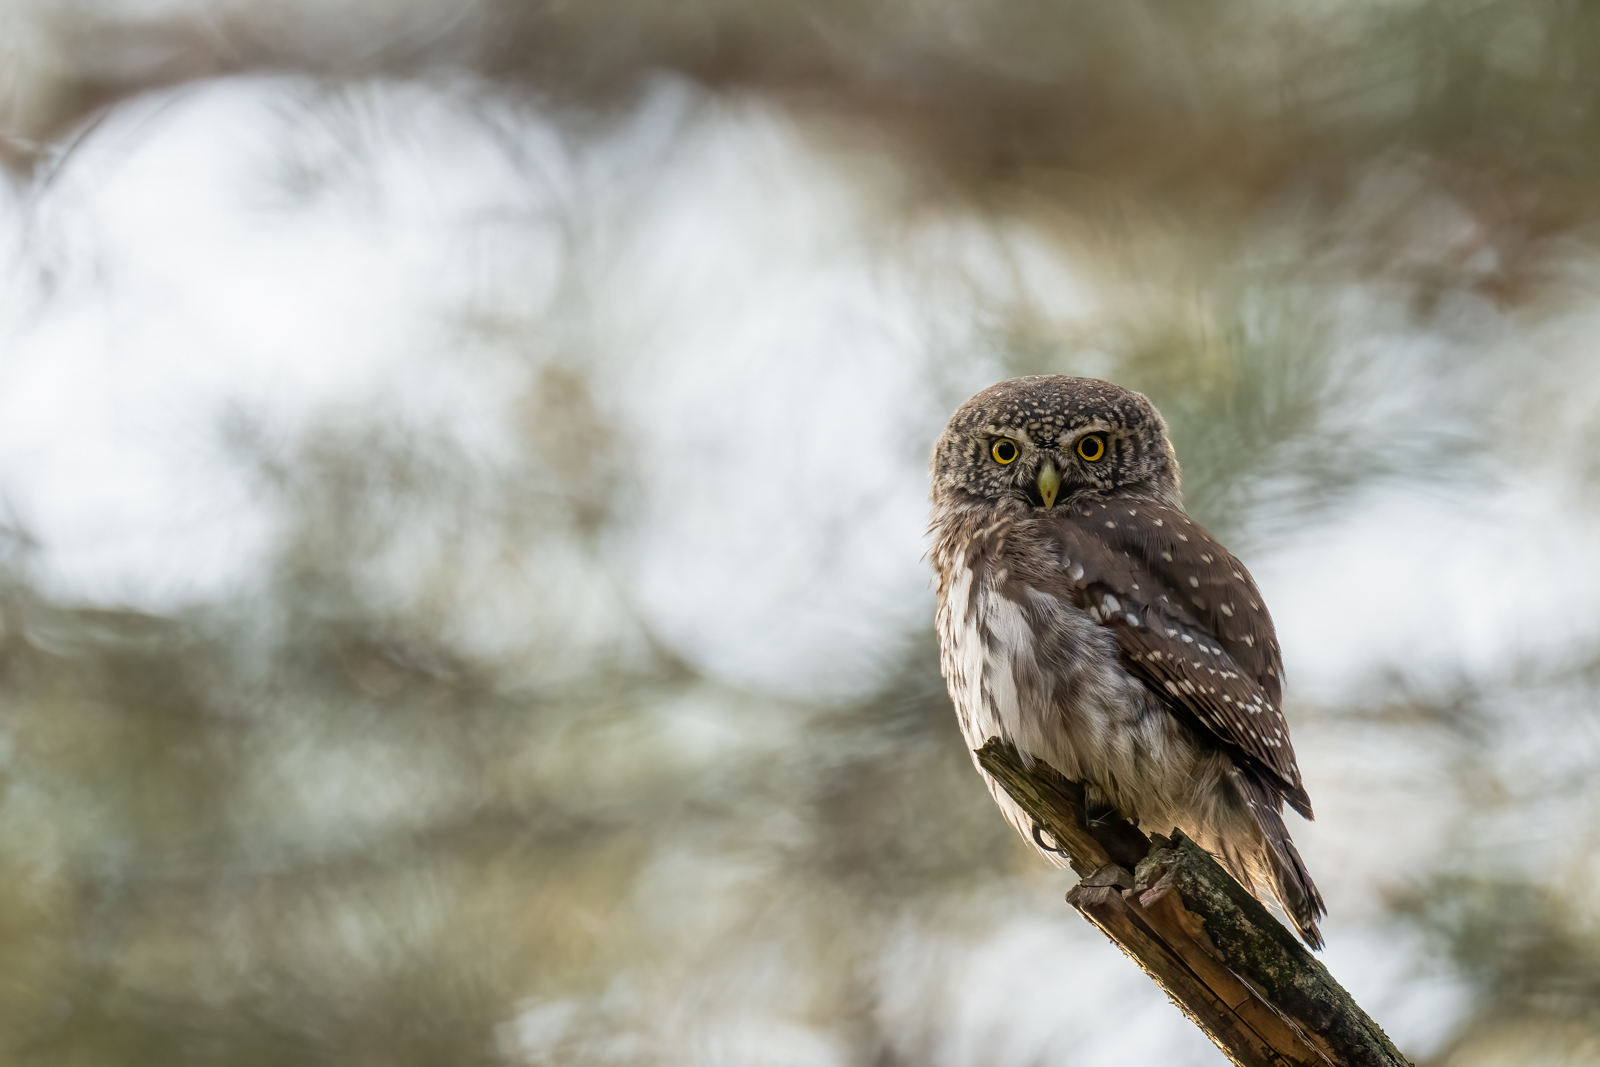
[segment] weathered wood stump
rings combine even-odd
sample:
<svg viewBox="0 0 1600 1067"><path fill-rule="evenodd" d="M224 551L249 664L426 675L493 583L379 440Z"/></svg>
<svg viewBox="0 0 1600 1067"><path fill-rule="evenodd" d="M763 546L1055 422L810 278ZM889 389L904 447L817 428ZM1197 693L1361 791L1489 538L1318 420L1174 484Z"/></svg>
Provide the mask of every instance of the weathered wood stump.
<svg viewBox="0 0 1600 1067"><path fill-rule="evenodd" d="M1066 895L1068 900L1140 966L1234 1063L1247 1067L1410 1067L1410 1063L1311 953L1204 850L1174 829L1171 838L1149 836L1121 818L1088 820L1083 787L1037 761L1029 768L1014 748L993 737L976 753L979 761L1064 852L1083 880Z"/></svg>

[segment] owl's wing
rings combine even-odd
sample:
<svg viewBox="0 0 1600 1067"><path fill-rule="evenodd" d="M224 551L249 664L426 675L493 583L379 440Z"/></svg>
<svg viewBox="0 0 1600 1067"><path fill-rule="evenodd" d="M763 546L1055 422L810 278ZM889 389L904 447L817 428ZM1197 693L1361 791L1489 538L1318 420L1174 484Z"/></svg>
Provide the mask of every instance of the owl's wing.
<svg viewBox="0 0 1600 1067"><path fill-rule="evenodd" d="M1310 819L1311 806L1300 777L1281 705L1281 654L1266 606L1246 568L1182 511L1149 502L1117 499L1065 507L1055 524L1061 543L1061 565L1071 580L1078 605L1111 631L1131 668L1172 704L1222 741L1241 751L1268 773L1291 806Z"/></svg>

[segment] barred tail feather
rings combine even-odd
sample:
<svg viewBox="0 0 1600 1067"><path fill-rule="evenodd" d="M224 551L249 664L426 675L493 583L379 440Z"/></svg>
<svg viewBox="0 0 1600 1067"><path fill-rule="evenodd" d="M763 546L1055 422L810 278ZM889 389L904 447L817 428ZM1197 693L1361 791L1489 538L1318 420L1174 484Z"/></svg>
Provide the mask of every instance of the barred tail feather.
<svg viewBox="0 0 1600 1067"><path fill-rule="evenodd" d="M1261 835L1271 883L1271 892L1296 927L1302 939L1313 949L1321 949L1324 944L1316 921L1327 913L1325 904L1290 836L1281 816L1282 797L1247 770L1237 775Z"/></svg>

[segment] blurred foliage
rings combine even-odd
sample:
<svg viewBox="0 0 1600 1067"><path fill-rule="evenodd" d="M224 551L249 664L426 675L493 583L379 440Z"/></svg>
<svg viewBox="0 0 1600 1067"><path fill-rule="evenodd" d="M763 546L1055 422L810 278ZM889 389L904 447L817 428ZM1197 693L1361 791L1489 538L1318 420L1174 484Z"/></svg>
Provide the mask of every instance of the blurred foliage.
<svg viewBox="0 0 1600 1067"><path fill-rule="evenodd" d="M1590 1018L1600 1003L1600 932L1555 891L1515 881L1494 881L1458 876L1435 878L1405 897L1401 913L1413 915L1454 954L1454 961L1504 1012L1523 1011L1560 1018Z"/></svg>
<svg viewBox="0 0 1600 1067"><path fill-rule="evenodd" d="M588 671L539 670L460 647L445 615L468 567L449 553L467 523L498 519L503 536L523 535L522 515L492 515L484 500L515 501L545 521L532 540L551 539L550 506L514 475L474 500L437 444L347 432L266 465L268 484L294 518L267 586L244 599L170 617L54 604L28 587L27 544L17 537L6 573L4 689L8 762L0 851L7 868L1 1005L7 1059L84 1063L499 1062L512 1050L493 1041L525 1004L592 996L598 1006L569 1020L572 1056L634 1062L656 1054L605 1050L607 1034L654 1027L659 1004L607 1011L605 990L633 967L727 967L729 946L777 938L790 951L870 965L868 935L929 894L946 894L1004 872L1021 851L971 778L927 644L863 704L782 710L778 738L741 737L714 761L674 740L673 707L688 702L742 719L776 712L753 695L721 691L659 649L627 661L606 650ZM871 992L830 981L810 994L820 1016L854 1026L858 1042L893 1043L871 1032ZM697 915L670 868L700 857L735 880L713 913ZM370 571L396 550L454 576L412 574L426 595L405 606ZM566 484L572 533L587 541L582 466ZM432 526L445 534L420 552L410 543Z"/></svg>
<svg viewBox="0 0 1600 1067"><path fill-rule="evenodd" d="M984 903L1026 893L1033 861L992 811L953 729L929 633L912 633L873 691L839 703L742 691L687 662L638 616L607 540L628 524L628 470L613 449L571 446L606 417L580 272L571 261L551 322L462 310L533 363L512 459L496 467L375 417L329 424L287 448L242 417L228 427L230 448L282 523L270 567L248 591L163 616L55 598L38 578L26 530L8 530L0 586L3 801L0 805L0 1054L13 1063L339 1064L742 1062L742 1046L705 1037L743 1004L780 1005L801 1039L828 1039L839 1063L941 1063L936 1021L896 1015L884 961L917 932L994 925ZM1150 393L1171 423L1194 513L1242 552L1351 506L1379 486L1491 477L1483 442L1561 392L1560 381L1477 339L1483 315L1558 316L1577 302L1570 262L1592 252L1600 190L1600 9L1574 0L1277 5L1252 1L743 3L280 2L12 4L0 144L15 180L45 185L117 105L167 86L265 72L314 78L329 102L342 86L411 81L473 101L489 126L522 107L582 140L628 114L663 72L723 95L772 101L846 171L880 150L898 161L899 223L947 212L1026 232L1084 259L1103 314L1092 329L1064 322L1023 285L995 302L994 349L1009 372L1095 371ZM1554 801L1593 811L1595 670L1536 664L1500 675L1470 670L1447 686L1381 678L1361 705L1299 714L1395 746L1419 736L1451 792L1450 850L1384 885L1391 921L1426 936L1433 964L1470 985L1473 1007L1434 1062L1515 1062L1533 1046L1590 1063L1600 1028L1593 833L1518 863L1519 829L1543 824ZM535 607L490 641L470 619L505 600ZM284 195L308 196L326 176L289 162ZM1370 343L1375 333L1408 339L1416 358ZM1582 408L1570 432L1592 443L1594 419Z"/></svg>

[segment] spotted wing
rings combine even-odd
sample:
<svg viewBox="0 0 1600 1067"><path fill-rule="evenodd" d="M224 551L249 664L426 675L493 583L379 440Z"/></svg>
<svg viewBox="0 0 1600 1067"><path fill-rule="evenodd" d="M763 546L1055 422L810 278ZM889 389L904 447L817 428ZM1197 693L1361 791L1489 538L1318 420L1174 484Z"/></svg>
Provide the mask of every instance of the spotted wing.
<svg viewBox="0 0 1600 1067"><path fill-rule="evenodd" d="M1312 810L1295 759L1281 705L1281 654L1266 606L1245 567L1182 511L1144 501L1114 499L1063 508L1057 520L1062 565L1072 582L1078 605L1111 630L1130 667L1176 708L1265 771L1291 805L1309 819Z"/></svg>

